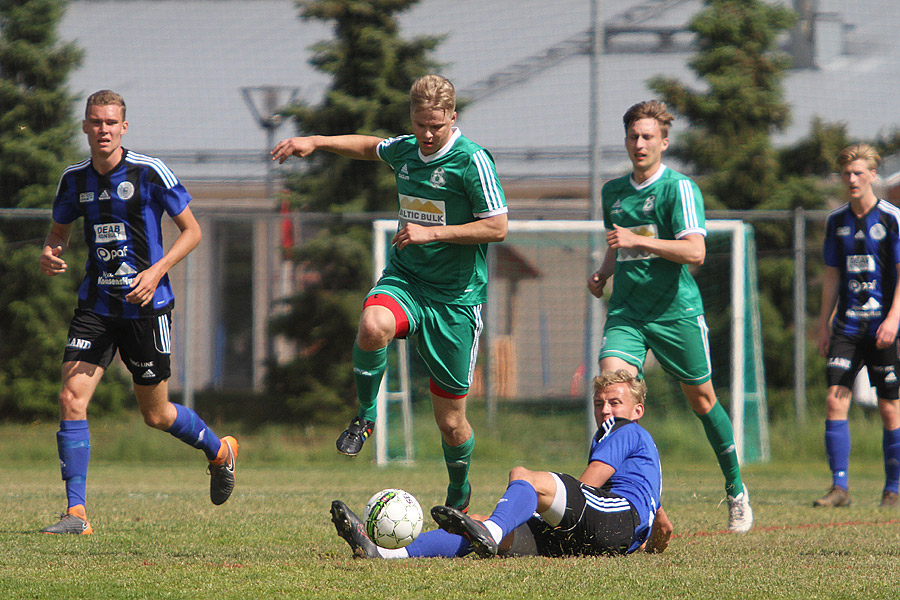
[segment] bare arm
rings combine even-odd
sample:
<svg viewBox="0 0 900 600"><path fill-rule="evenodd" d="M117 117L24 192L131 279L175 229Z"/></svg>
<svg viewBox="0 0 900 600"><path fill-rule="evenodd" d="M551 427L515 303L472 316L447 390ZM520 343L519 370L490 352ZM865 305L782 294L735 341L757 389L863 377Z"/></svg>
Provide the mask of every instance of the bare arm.
<svg viewBox="0 0 900 600"><path fill-rule="evenodd" d="M614 224L612 229L607 232L607 244L611 248L635 249L651 253L670 261L682 264L700 265L704 264L706 251L705 244L705 237L700 234L690 234L681 239L669 240L654 238L640 235Z"/></svg>
<svg viewBox="0 0 900 600"><path fill-rule="evenodd" d="M594 460L589 463L583 474L579 477L579 481L593 487L602 487L615 472L614 468L608 464L598 460Z"/></svg>
<svg viewBox="0 0 900 600"><path fill-rule="evenodd" d="M827 358L828 346L830 342L831 332L831 320L838 299L839 291L840 273L838 269L834 267L826 266L822 288L821 307L818 328L818 335L817 344L819 351L822 356Z"/></svg>
<svg viewBox="0 0 900 600"><path fill-rule="evenodd" d="M876 332L876 347L881 348L886 348L892 344L896 338L900 321L900 263L896 267L898 276L898 280L895 286L893 300L888 313Z"/></svg>
<svg viewBox="0 0 900 600"><path fill-rule="evenodd" d="M661 506L656 513L649 537L641 549L648 553L662 553L667 547L674 528L672 523Z"/></svg>
<svg viewBox="0 0 900 600"><path fill-rule="evenodd" d="M613 275L615 266L616 256L616 250L613 248L608 248L603 261L599 270L594 273L588 280L588 286L589 290L595 297L599 298L603 296L605 286L609 278Z"/></svg>
<svg viewBox="0 0 900 600"><path fill-rule="evenodd" d="M427 227L412 223L407 224L397 232L392 241L399 250L410 244L424 244L432 242L443 242L459 244L477 244L502 241L506 238L508 226L508 217L506 213L475 220L466 224Z"/></svg>
<svg viewBox="0 0 900 600"><path fill-rule="evenodd" d="M49 276L54 276L62 273L66 271L67 265L61 257L62 254L67 248L70 237L71 228L71 224L63 224L53 221L50 231L45 239L40 260L40 266L42 271Z"/></svg>
<svg viewBox="0 0 900 600"><path fill-rule="evenodd" d="M272 160L276 160L281 164L291 156L306 157L318 150L323 150L354 159L365 160L378 160L377 145L384 140L378 137L353 134L348 135L326 136L317 135L313 136L288 138L278 143L271 152Z"/></svg>
<svg viewBox="0 0 900 600"><path fill-rule="evenodd" d="M191 252L201 242L202 234L200 226L188 206L181 213L172 218L181 232L173 244L161 259L145 270L137 274L131 284L132 290L125 296L128 302L144 306L151 302L160 279L176 264Z"/></svg>

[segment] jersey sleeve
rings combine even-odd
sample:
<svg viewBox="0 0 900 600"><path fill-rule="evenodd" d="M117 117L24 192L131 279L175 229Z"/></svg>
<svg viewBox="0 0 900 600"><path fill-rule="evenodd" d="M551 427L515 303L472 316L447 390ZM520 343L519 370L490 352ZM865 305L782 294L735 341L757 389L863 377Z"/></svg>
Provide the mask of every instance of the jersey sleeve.
<svg viewBox="0 0 900 600"><path fill-rule="evenodd" d="M150 164L152 176L151 183L155 184L157 193L153 195L155 201L159 203L168 215L172 217L179 215L188 205L192 198L189 193L169 168L160 160L154 159Z"/></svg>
<svg viewBox="0 0 900 600"><path fill-rule="evenodd" d="M636 428L631 427L630 424L625 424L608 433L598 443L594 444L590 455L589 462L598 461L602 462L612 467L613 469L618 470L624 462L632 453L634 449L635 437L631 434L635 432Z"/></svg>
<svg viewBox="0 0 900 600"><path fill-rule="evenodd" d="M705 212L702 194L698 186L690 178L683 178L674 180L674 203L672 213L672 222L675 239L681 239L690 234L698 234L706 236L705 221Z"/></svg>
<svg viewBox="0 0 900 600"><path fill-rule="evenodd" d="M497 175L493 159L489 152L482 148L472 154L469 167L465 172L465 186L466 194L471 203L473 215L479 218L483 218L503 214L508 212L505 195Z"/></svg>
<svg viewBox="0 0 900 600"><path fill-rule="evenodd" d="M840 250L836 235L835 224L835 217L832 215L827 218L826 225L825 238L823 244L824 261L827 266L837 268L841 268Z"/></svg>
<svg viewBox="0 0 900 600"><path fill-rule="evenodd" d="M395 167L395 158L401 146L399 142L409 138L409 135L391 137L383 140L376 146L376 152L379 158L384 162L390 165L392 168Z"/></svg>
<svg viewBox="0 0 900 600"><path fill-rule="evenodd" d="M55 222L62 224L69 224L75 221L81 214L78 208L77 200L74 196L75 192L65 174L63 174L58 185L57 192L53 202L52 211L52 217Z"/></svg>

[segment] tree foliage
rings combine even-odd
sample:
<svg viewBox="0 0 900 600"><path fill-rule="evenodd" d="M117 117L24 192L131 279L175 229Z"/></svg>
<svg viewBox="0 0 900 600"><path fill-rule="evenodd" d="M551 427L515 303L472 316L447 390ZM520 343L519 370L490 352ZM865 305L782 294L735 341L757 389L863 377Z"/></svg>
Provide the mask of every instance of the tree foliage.
<svg viewBox="0 0 900 600"><path fill-rule="evenodd" d="M316 106L301 104L289 110L299 135L316 134L329 135L357 133L386 137L409 130L409 89L414 79L434 70L436 65L427 57L440 40L425 36L408 41L400 38L395 15L416 4L417 0L317 0L300 2L301 18L333 23L334 39L315 44L311 63L333 79L322 103ZM282 395L295 414L307 418L328 415L342 419L356 404L352 378L351 352L362 301L371 281L370 228L337 224L328 228L296 250L292 258L309 274L303 290L290 300L287 313L271 322L273 331L294 341L300 349L299 358L285 365L270 365L268 383L269 391ZM355 161L326 152L318 152L304 160L306 169L286 182L292 204L306 211L341 213L396 210L397 194L392 171L379 162Z"/></svg>
<svg viewBox="0 0 900 600"><path fill-rule="evenodd" d="M0 208L50 207L61 171L75 156L76 125L72 118L73 98L64 85L70 73L80 62L83 53L71 43L60 43L55 29L67 4L62 0L0 0ZM70 272L52 279L41 274L38 265L41 243L48 227L48 221L6 220L0 221L0 392L0 417L22 419L57 416L58 412L56 399L60 384L60 359L80 277L77 266L85 260L77 251L67 256ZM115 408L122 400L121 385L110 383L97 394L94 404L100 410Z"/></svg>

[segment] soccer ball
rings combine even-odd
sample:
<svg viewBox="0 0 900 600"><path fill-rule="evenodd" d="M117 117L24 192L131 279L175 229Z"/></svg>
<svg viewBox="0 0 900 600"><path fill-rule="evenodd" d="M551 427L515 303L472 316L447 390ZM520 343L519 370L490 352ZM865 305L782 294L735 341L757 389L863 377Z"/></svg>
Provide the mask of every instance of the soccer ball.
<svg viewBox="0 0 900 600"><path fill-rule="evenodd" d="M385 489L372 496L365 507L364 516L366 531L371 540L381 547L392 549L405 547L413 541L422 530L424 518L422 510L417 500L409 493L399 489Z"/></svg>

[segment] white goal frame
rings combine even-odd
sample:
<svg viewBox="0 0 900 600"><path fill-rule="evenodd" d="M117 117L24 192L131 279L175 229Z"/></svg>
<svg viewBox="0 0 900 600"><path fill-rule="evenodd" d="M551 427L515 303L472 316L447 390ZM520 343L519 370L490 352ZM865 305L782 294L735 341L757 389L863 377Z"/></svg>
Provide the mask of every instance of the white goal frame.
<svg viewBox="0 0 900 600"><path fill-rule="evenodd" d="M759 302L754 298L748 298L745 288L745 267L747 263L746 233L749 226L740 220L708 220L705 225L708 232L731 233L731 301L732 311L731 334L731 378L730 385L731 405L730 412L739 462L744 462L744 410L746 398L744 387L746 357L745 353L746 307L748 302ZM386 415L389 399L400 400L403 428L405 461L414 461L408 341L395 340L399 354L399 391L389 391L389 377L390 373L386 372L377 396L377 410L379 415ZM603 260L606 230L602 221L560 221L548 220L520 221L510 220L509 232L587 233L596 234L593 255L596 266ZM379 278L386 265L388 236L397 231L397 220L375 220L373 224L373 282ZM603 320L599 310L590 310L586 325L592 331L586 364L590 365L589 382L598 372L595 347ZM375 427L375 464L384 465L389 462L386 418L378 418ZM769 457L767 406L764 400L757 399L759 415L761 459L766 462ZM595 432L591 388L587 385L586 404L586 431L589 438ZM761 349L762 343L758 311L752 311L750 327L753 347ZM497 399L492 385L486 385L488 419L495 414ZM756 364L755 381L764 390L764 376L761 359ZM486 322L485 333L491 339L491 322ZM757 294L755 287L751 286L750 294ZM756 281L756 272L751 274L751 281Z"/></svg>

